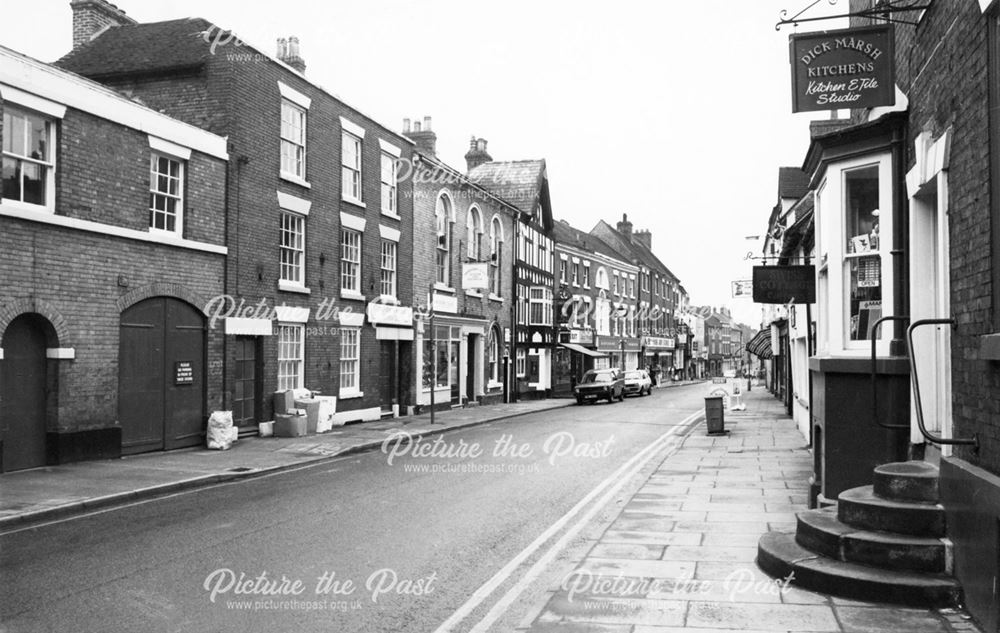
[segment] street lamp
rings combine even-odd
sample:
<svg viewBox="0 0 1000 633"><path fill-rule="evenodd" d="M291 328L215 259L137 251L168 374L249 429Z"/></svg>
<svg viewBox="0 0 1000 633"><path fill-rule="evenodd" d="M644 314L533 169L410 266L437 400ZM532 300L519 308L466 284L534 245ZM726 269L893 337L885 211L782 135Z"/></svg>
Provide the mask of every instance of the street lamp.
<svg viewBox="0 0 1000 633"><path fill-rule="evenodd" d="M622 326L622 337L620 341L620 348L621 352L620 361L620 368L623 373L625 370L625 345L626 343L624 335L624 326ZM628 312L628 307L622 302L615 310L615 315L617 319L624 319Z"/></svg>

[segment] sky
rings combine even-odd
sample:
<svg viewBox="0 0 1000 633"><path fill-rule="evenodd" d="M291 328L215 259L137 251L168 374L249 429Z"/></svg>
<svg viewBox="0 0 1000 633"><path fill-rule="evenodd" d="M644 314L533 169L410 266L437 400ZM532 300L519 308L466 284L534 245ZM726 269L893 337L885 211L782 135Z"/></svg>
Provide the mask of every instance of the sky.
<svg viewBox="0 0 1000 633"><path fill-rule="evenodd" d="M761 307L731 296L731 282L752 276L748 250L759 256L762 243L746 237L762 234L777 197L778 166L801 166L808 146L808 122L824 113L791 114L788 37L795 27L774 28L783 8L793 15L810 4L809 0L769 0L568 2L511 0L491 4L456 0L272 1L254 0L117 0L116 5L139 22L201 16L273 55L277 37L299 36L308 78L393 130L401 130L402 119L432 116L439 157L463 171L470 136L485 138L494 160L546 159L554 217L587 232L602 219L613 226L626 212L635 229L651 230L654 252L682 282L693 305L729 306L739 321L758 327ZM33 0L5 13L0 28L0 44L48 63L57 59L70 49L72 16L69 0ZM844 6L820 2L805 15L815 16L845 11ZM841 28L840 20L802 24L800 31Z"/></svg>

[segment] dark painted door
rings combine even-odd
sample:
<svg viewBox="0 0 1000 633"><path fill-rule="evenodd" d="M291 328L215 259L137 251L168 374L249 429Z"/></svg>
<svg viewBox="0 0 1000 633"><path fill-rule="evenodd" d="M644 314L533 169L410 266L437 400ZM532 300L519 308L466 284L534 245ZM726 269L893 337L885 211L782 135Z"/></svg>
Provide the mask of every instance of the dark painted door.
<svg viewBox="0 0 1000 633"><path fill-rule="evenodd" d="M2 342L4 360L0 362L0 422L3 440L3 470L8 471L30 468L45 465L46 403L46 352L47 342L41 318L35 315L22 315L13 320L6 329Z"/></svg>
<svg viewBox="0 0 1000 633"><path fill-rule="evenodd" d="M476 398L475 388L476 368L476 362L477 356L476 351L476 335L470 334L467 339L467 357L466 380L466 394L468 402L474 402Z"/></svg>
<svg viewBox="0 0 1000 633"><path fill-rule="evenodd" d="M452 405L456 405L461 404L461 386L459 382L460 344L457 340L452 340L449 345L450 361L448 367L448 377L451 388L450 400Z"/></svg>
<svg viewBox="0 0 1000 633"><path fill-rule="evenodd" d="M260 420L258 416L261 393L260 367L258 360L258 343L260 339L256 337L239 336L235 338L235 355L233 403L233 411L234 423L238 426L251 426L257 424Z"/></svg>
<svg viewBox="0 0 1000 633"><path fill-rule="evenodd" d="M121 317L119 360L119 418L122 428L122 452L127 454L197 445L202 440L205 422L205 340L204 319L198 311L186 303L168 297L156 297L141 302L127 309Z"/></svg>
<svg viewBox="0 0 1000 633"><path fill-rule="evenodd" d="M396 360L395 355L396 341L380 341L379 392L381 410L387 412L392 410L392 405L396 403Z"/></svg>

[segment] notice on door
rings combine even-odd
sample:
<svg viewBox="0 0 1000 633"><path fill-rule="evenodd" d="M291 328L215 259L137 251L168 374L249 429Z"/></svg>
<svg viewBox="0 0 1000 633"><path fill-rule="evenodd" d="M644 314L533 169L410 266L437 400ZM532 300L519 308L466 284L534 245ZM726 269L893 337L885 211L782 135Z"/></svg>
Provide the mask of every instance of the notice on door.
<svg viewBox="0 0 1000 633"><path fill-rule="evenodd" d="M194 380L193 369L193 361L175 361L175 385L193 384Z"/></svg>

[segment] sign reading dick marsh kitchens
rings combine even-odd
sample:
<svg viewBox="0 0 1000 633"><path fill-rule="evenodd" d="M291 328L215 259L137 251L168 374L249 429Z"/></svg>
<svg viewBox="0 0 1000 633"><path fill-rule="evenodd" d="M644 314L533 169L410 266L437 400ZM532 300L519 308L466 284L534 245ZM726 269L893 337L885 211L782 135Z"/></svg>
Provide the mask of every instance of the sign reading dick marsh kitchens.
<svg viewBox="0 0 1000 633"><path fill-rule="evenodd" d="M790 35L793 112L798 112L887 106L895 104L894 78L893 33L891 25L876 26Z"/></svg>

